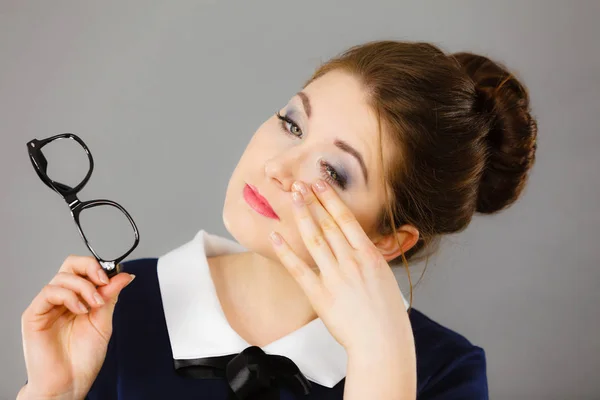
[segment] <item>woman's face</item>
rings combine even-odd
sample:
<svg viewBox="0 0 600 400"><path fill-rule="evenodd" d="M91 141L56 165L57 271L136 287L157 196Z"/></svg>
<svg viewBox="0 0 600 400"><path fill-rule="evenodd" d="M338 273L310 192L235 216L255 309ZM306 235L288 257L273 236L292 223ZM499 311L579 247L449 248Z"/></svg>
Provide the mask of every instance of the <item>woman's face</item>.
<svg viewBox="0 0 600 400"><path fill-rule="evenodd" d="M340 71L332 71L314 81L301 92L290 99L287 105L279 110L279 114L293 122L283 121L275 114L260 126L248 144L229 181L223 211L223 220L227 229L238 242L248 249L274 260L278 260L267 237L272 230L279 232L299 256L312 267L316 266L303 241L294 218L291 198L292 184L297 180L310 184L319 179L325 179L355 215L363 228L370 236L374 231L377 214L384 203L385 192L381 179L379 143L376 118L367 104L365 96L358 80L350 75ZM244 190L247 184L255 186L262 197L267 199L278 218L269 218L255 211L245 200ZM391 155L384 152L384 157Z"/></svg>

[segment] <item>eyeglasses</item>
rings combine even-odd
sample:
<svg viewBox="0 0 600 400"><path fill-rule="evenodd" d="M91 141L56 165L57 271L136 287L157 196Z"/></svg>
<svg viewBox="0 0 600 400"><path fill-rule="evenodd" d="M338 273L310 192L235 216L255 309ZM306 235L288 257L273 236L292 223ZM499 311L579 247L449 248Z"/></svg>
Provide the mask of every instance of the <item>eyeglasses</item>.
<svg viewBox="0 0 600 400"><path fill-rule="evenodd" d="M94 164L92 156L87 146L77 135L70 133L64 133L41 140L34 139L28 142L27 146L30 159L37 174L44 183L60 195L68 205L80 235L91 252L110 278L119 272L119 263L135 249L139 242L139 233L134 221L128 212L120 205L113 201L102 199L81 202L76 195L87 183L92 173ZM133 229L134 238L133 245L123 254L118 257L104 258L100 256L92 246L88 237L93 233L101 231L108 235L112 239L117 236L113 230L117 224L112 223L104 229L100 229L98 222L91 227L85 225L85 232L80 223L81 216L98 213L91 209L100 210L105 213L116 210L120 211L117 222L123 223L123 214ZM52 143L57 143L46 148L56 149L57 146L63 148L72 146L60 139L72 139L75 143L77 156L87 155L88 163L86 176L73 187L52 179L48 175L48 161L42 152L42 148ZM100 222L109 220L104 215Z"/></svg>

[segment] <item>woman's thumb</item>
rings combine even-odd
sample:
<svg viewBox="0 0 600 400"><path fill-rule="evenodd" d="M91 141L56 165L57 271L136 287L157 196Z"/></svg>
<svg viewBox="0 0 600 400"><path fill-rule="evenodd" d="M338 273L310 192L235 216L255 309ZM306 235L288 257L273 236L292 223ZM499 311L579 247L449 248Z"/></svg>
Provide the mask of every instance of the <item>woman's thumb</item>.
<svg viewBox="0 0 600 400"><path fill-rule="evenodd" d="M105 305L99 308L92 309L95 313L98 320L109 325L112 321L112 315L120 293L123 289L131 283L135 277L135 275L127 273L120 273L111 278L109 284L96 288L105 301Z"/></svg>
<svg viewBox="0 0 600 400"><path fill-rule="evenodd" d="M132 282L135 277L135 275L127 273L119 273L113 277L110 281L108 285L101 287L97 288L100 293L106 301L108 303L116 304L118 296L122 290Z"/></svg>

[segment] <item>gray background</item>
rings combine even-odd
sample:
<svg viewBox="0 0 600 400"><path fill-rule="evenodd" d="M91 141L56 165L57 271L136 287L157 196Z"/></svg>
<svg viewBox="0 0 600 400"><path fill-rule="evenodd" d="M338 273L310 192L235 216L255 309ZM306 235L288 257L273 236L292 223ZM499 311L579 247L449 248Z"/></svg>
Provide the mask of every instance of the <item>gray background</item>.
<svg viewBox="0 0 600 400"><path fill-rule="evenodd" d="M220 213L229 176L253 132L294 94L319 63L349 46L373 39L431 40L449 51L471 50L508 63L530 89L534 111L539 121L538 159L525 194L515 206L494 217L476 217L466 232L446 238L416 290L415 306L487 350L490 391L493 399L549 399L600 398L600 313L598 235L600 201L598 116L600 109L599 1L464 1L442 2L379 1L210 2L90 1L0 1L0 221L1 287L0 294L1 344L0 398L13 398L26 378L20 338L20 314L70 253L88 255L62 199L39 182L28 159L25 142L68 131L80 134L94 153L96 168L89 185L81 194L82 199L107 198L120 202L133 214L141 233L141 243L131 257L158 256L190 239L201 228L227 236Z"/></svg>

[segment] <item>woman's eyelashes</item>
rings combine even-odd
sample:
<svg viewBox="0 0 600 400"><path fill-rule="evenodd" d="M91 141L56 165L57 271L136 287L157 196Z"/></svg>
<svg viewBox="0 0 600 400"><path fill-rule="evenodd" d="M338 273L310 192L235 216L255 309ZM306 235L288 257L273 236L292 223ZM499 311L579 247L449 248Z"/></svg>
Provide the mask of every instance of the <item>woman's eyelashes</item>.
<svg viewBox="0 0 600 400"><path fill-rule="evenodd" d="M333 185L337 185L342 190L346 189L348 180L345 174L339 172L332 166L324 160L320 160L319 163L322 175L327 182ZM296 122L293 119L286 115L282 115L278 112L275 114L280 121L280 125L283 131L287 134L295 137L296 138L302 138L303 134ZM288 130L288 123L290 127Z"/></svg>
<svg viewBox="0 0 600 400"><path fill-rule="evenodd" d="M300 138L303 136L302 132L296 122L290 117L286 115L282 116L279 112L276 113L277 117L281 120L280 124L284 131L287 133L297 137ZM287 129L286 124L290 124L292 129Z"/></svg>

